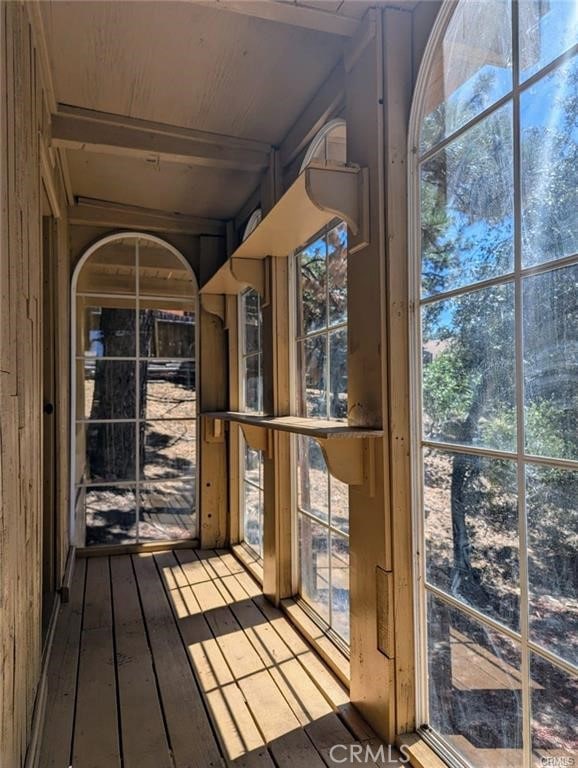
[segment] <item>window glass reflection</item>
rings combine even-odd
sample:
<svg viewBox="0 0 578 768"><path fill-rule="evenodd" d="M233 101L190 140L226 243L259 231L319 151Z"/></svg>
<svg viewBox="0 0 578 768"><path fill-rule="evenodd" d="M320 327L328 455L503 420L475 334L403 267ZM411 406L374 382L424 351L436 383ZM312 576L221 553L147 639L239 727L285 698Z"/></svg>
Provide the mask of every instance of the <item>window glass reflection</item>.
<svg viewBox="0 0 578 768"><path fill-rule="evenodd" d="M422 323L423 333L423 423L424 435L427 439L513 451L516 441L514 323L514 296L513 285L507 284L467 293L457 298L427 304L423 309Z"/></svg>
<svg viewBox="0 0 578 768"><path fill-rule="evenodd" d="M424 496L427 579L433 585L484 614L505 624L515 630L519 630L519 562L516 466L514 462L495 460L456 452L426 451L424 459Z"/></svg>
<svg viewBox="0 0 578 768"><path fill-rule="evenodd" d="M92 358L109 357L135 357L136 353L135 331L136 315L136 304L134 299L107 299L96 297L90 299L80 296L77 300L77 329L76 338L77 354Z"/></svg>
<svg viewBox="0 0 578 768"><path fill-rule="evenodd" d="M443 41L436 49L428 78L421 130L420 150L424 152L480 114L512 89L512 37L511 0L468 0L459 4L453 14L444 36Z"/></svg>
<svg viewBox="0 0 578 768"><path fill-rule="evenodd" d="M300 592L305 600L325 621L329 622L330 584L330 567L329 534L328 529L324 526L319 524L307 516L298 514L299 529L300 571Z"/></svg>
<svg viewBox="0 0 578 768"><path fill-rule="evenodd" d="M88 487L84 492L86 533L86 545L106 545L127 544L135 541L137 530L137 518L135 489L131 486L113 486Z"/></svg>
<svg viewBox="0 0 578 768"><path fill-rule="evenodd" d="M526 420L526 449L531 454L557 458L578 459L578 338L578 264L564 269L555 270L526 278L523 283L524 384Z"/></svg>
<svg viewBox="0 0 578 768"><path fill-rule="evenodd" d="M528 466L526 472L528 531L528 556L530 619L530 636L532 640L551 652L578 666L578 571L576 567L576 555L578 532L578 472L554 467Z"/></svg>
<svg viewBox="0 0 578 768"><path fill-rule="evenodd" d="M514 261L513 236L513 164L512 109L508 104L454 140L422 164L420 181L421 217L422 291L424 297L511 272Z"/></svg>
<svg viewBox="0 0 578 768"><path fill-rule="evenodd" d="M575 97L578 87L578 55L572 61L551 73L521 94L521 122L522 250L524 265L530 266L578 253L578 108Z"/></svg>
<svg viewBox="0 0 578 768"><path fill-rule="evenodd" d="M522 686L520 649L518 644L444 603L432 595L428 595L429 708L431 726L461 753L474 768L487 768L491 766L510 766L523 767L522 734Z"/></svg>
<svg viewBox="0 0 578 768"><path fill-rule="evenodd" d="M194 537L195 531L195 486L194 481L181 481L168 483L141 484L139 490L139 541L157 541L186 539Z"/></svg>
<svg viewBox="0 0 578 768"><path fill-rule="evenodd" d="M523 0L519 5L519 36L521 81L530 77L578 42L578 7L574 0Z"/></svg>
<svg viewBox="0 0 578 768"><path fill-rule="evenodd" d="M196 447L195 284L192 272L184 261L162 244L144 237L124 236L96 249L85 261L77 279L76 318L76 345L75 382L76 416L74 462L76 505L82 505L77 514L77 545L127 542L192 537L196 527L195 492ZM153 482L172 478L173 484ZM80 524L84 516L87 530Z"/></svg>

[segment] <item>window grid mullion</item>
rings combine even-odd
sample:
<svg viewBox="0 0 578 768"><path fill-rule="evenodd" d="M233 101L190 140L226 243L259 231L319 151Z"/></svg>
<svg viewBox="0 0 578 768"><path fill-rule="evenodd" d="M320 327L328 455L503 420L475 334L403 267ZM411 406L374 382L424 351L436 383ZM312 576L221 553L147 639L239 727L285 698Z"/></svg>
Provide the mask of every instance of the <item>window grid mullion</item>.
<svg viewBox="0 0 578 768"><path fill-rule="evenodd" d="M525 447L524 371L523 356L523 311L521 223L522 211L521 188L521 125L520 102L519 17L518 0L512 0L512 39L514 88L513 97L513 151L514 239L515 293L515 366L517 445L518 526L519 548L519 622L521 638L522 716L523 763L530 768L531 764L531 720L530 665L528 644L529 634L528 563L524 451Z"/></svg>
<svg viewBox="0 0 578 768"><path fill-rule="evenodd" d="M578 263L578 252L561 258L543 262L539 264L526 267L521 266L518 271L515 270L489 279L464 285L450 290L432 294L421 298L419 303L424 306L449 299L460 297L476 291L513 282L518 277L527 277L546 273L557 269L561 269Z"/></svg>
<svg viewBox="0 0 578 768"><path fill-rule="evenodd" d="M518 67L517 56L518 43L514 40L516 47L513 51L513 88L506 94L450 134L439 141L425 152L419 156L419 163L425 162L437 153L447 147L454 139L458 138L479 123L487 118L506 104L516 96L519 98L520 94L534 85L549 74L574 57L578 52L578 44L574 45L543 67L522 83L519 83L519 77L514 69ZM512 35L517 24L514 10L512 18ZM513 0L514 4L518 0Z"/></svg>
<svg viewBox="0 0 578 768"><path fill-rule="evenodd" d="M418 307L462 295L490 286L513 282L515 294L515 348L517 439L516 453L496 452L469 446L463 446L424 440L420 410L419 421L420 468L423 462L423 447L438 448L480 455L490 455L517 461L519 557L520 561L519 592L520 634L521 662L523 709L523 765L530 766L532 756L530 650L569 674L575 674L576 670L563 659L532 642L529 635L529 593L526 491L526 462L577 470L578 463L574 461L526 454L525 445L524 357L523 346L523 286L525 277L535 274L543 274L578 263L578 253L524 268L522 262L521 221L522 208L521 193L521 129L520 96L524 91L572 58L578 51L577 44L520 84L518 1L512 0L513 78L514 82L512 91L466 124L423 154L415 164L414 182L417 190L416 200L420 198L420 168L424 162L507 103L511 99L513 103L514 223L514 245L515 267L513 272L474 284L426 297L421 297L421 278L415 284ZM420 534L420 573L425 573L423 530ZM423 399L423 384L420 360L415 370L419 377L418 383L419 401ZM424 597L428 590L440 598L436 589L422 581ZM421 337L421 312L417 312L416 334ZM427 645L424 641L421 652L425 654L426 670L429 665ZM497 624L494 628L516 639L511 632ZM487 627L495 624L482 616L478 617ZM470 612L456 601L456 608ZM422 681L427 692L428 679ZM423 503L420 503L420 515L423 515ZM427 712L427 694L425 705Z"/></svg>
<svg viewBox="0 0 578 768"><path fill-rule="evenodd" d="M141 397L140 388L140 371L141 367L140 362L140 301L139 297L140 285L140 242L137 238L135 245L136 272L135 325L136 367L135 375L136 397L135 396L137 421L135 428L135 441L136 483L135 492L136 498L135 502L136 522L136 543L140 543L140 474L141 470L140 443L141 405L140 401Z"/></svg>

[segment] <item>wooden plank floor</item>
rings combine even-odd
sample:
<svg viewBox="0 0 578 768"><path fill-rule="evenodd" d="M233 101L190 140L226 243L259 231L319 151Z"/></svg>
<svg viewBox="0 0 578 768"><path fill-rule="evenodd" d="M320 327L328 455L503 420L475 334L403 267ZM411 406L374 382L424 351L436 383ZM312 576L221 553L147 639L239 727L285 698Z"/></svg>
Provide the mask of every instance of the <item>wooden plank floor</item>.
<svg viewBox="0 0 578 768"><path fill-rule="evenodd" d="M48 701L39 768L210 768L227 765L272 768L318 768L359 764L357 759L343 761L349 750L341 747L331 760L330 749L335 745L357 746L358 752L370 744L374 755L381 744L349 703L346 690L280 612L263 598L259 586L229 552L180 550L160 553L79 559L76 564L70 602L63 606L59 617L48 675ZM364 761L366 765L384 765L383 761Z"/></svg>

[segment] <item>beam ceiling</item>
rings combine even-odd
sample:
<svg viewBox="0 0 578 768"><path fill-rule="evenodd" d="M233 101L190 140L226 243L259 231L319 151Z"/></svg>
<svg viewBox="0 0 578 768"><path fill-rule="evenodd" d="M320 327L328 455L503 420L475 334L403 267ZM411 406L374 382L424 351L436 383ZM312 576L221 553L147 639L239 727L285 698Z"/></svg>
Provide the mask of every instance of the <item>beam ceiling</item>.
<svg viewBox="0 0 578 768"><path fill-rule="evenodd" d="M266 143L175 126L124 116L59 104L56 113L52 115L52 145L58 148L89 151L104 154L112 154L143 158L152 162L160 161L241 171L258 172L268 168L271 147Z"/></svg>
<svg viewBox="0 0 578 768"><path fill-rule="evenodd" d="M196 4L227 12L231 12L244 15L263 20L299 27L344 37L353 37L359 25L357 20L331 12L292 3L285 0L224 0L193 0Z"/></svg>
<svg viewBox="0 0 578 768"><path fill-rule="evenodd" d="M225 236L225 223L219 220L178 214L136 206L126 205L88 198L78 197L75 206L70 206L68 210L68 219L70 224L82 225L116 227L139 231L153 231L191 235Z"/></svg>

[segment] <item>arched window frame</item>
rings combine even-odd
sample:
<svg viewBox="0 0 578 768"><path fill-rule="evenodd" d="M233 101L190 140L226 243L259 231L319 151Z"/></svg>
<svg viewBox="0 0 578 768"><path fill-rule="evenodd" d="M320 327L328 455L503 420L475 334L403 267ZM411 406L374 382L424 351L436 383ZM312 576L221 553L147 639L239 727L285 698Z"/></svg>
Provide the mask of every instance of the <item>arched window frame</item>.
<svg viewBox="0 0 578 768"><path fill-rule="evenodd" d="M77 306L77 285L84 266L98 250L112 243L130 238L136 241L145 240L165 249L179 260L190 274L194 293L190 301L194 306L195 318L195 375L197 383L199 368L198 364L199 334L198 320L199 314L199 293L197 276L186 258L175 246L158 236L138 231L121 231L98 239L84 252L74 267L70 288L70 433L69 441L70 451L69 471L70 475L69 536L70 544L75 544L77 535L76 526L76 479L75 475L77 407L76 373L77 349L77 327L78 323ZM199 526L199 484L195 481L195 535L198 536ZM198 428L196 434L196 454L199 458L200 441ZM139 275L138 246L136 246L135 274ZM198 396L196 402L195 422L198 423L199 409ZM137 472L134 488L138 491L139 481ZM140 291L135 294L137 312ZM137 516L139 506L137 497ZM183 296L174 298L182 300ZM100 295L95 293L95 299Z"/></svg>
<svg viewBox="0 0 578 768"><path fill-rule="evenodd" d="M320 147L325 144L328 137L334 131L339 128L346 128L346 121L342 118L336 118L331 120L323 126L312 140L306 152L300 168L300 174L313 161ZM324 154L326 157L326 150Z"/></svg>
<svg viewBox="0 0 578 768"><path fill-rule="evenodd" d="M457 7L468 0L445 0L433 24L417 77L410 114L408 134L408 196L409 296L410 318L409 322L411 443L411 506L414 564L414 599L416 695L416 725L427 724L427 683L428 679L427 614L425 595L425 539L423 506L422 411L422 353L420 312L423 298L421 288L420 185L420 133L429 77L437 50L444 40L445 33ZM522 487L525 470L529 463L578 471L578 460L572 461L532 455L524 446L523 345L522 313L520 300L524 278L578 265L578 255L546 260L534 268L522 265L520 238L515 236L515 265L511 274L516 290L515 329L514 343L516 348L516 378L517 448L508 454L517 464L518 488ZM516 81L519 52L516 37L518 32L516 20L512 19L513 59L513 85L506 95L431 146L424 154L435 153L443 143L449 143L507 103L513 103L514 198L513 220L515 230L520 228L521 211L518 199L520 187L520 93L578 56L578 43L572 46L522 81ZM536 646L529 637L528 618L521 617L525 610L528 617L528 537L524 492L521 507L519 498L520 633L517 639L522 649L520 673L523 678L523 768L529 768L532 763L531 698L530 655L537 655ZM451 765L466 765L463 757L447 743L419 728L421 733ZM541 659L557 665L558 670L576 676L576 669L566 660L540 648ZM456 294L478 285L494 284L494 278L489 280L469 283L455 290ZM482 450L477 453L475 445L468 453L500 458L500 451ZM514 633L500 626L504 635L514 638ZM502 276L495 279L495 285L506 279ZM456 444L456 449L464 448L461 444Z"/></svg>
<svg viewBox="0 0 578 768"><path fill-rule="evenodd" d="M241 240L243 242L253 233L262 220L263 216L262 208L258 207L253 211L248 220L245 226Z"/></svg>

